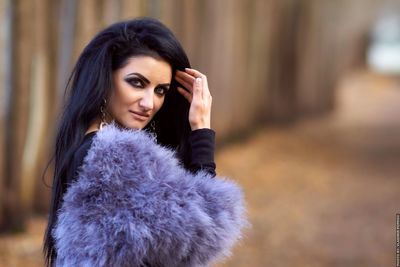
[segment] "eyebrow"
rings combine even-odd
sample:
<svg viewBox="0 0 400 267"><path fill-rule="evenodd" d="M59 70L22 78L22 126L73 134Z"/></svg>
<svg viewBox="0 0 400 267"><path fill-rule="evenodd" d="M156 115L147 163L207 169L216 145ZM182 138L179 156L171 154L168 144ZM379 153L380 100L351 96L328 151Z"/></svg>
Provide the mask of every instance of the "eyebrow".
<svg viewBox="0 0 400 267"><path fill-rule="evenodd" d="M145 83L149 84L150 82L146 77L139 73L135 72L133 73L129 73L127 76L135 75L142 79L142 81L143 79ZM164 84L160 84L157 86L170 86L170 83L165 83Z"/></svg>

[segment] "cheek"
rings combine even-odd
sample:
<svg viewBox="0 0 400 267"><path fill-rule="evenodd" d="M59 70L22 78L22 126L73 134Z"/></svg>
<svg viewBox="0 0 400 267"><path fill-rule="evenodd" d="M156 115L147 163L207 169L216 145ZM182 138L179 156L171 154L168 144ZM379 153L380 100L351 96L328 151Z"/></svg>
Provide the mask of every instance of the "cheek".
<svg viewBox="0 0 400 267"><path fill-rule="evenodd" d="M120 105L117 102L117 98L114 92L112 92L110 98L109 98L107 107L108 111L112 117L115 117L117 113L118 115L118 109L116 108Z"/></svg>
<svg viewBox="0 0 400 267"><path fill-rule="evenodd" d="M129 99L120 88L115 88L112 92L109 100L109 104L108 106L112 114L112 115L116 116L120 116L119 115L126 105L128 103L125 103L127 99Z"/></svg>

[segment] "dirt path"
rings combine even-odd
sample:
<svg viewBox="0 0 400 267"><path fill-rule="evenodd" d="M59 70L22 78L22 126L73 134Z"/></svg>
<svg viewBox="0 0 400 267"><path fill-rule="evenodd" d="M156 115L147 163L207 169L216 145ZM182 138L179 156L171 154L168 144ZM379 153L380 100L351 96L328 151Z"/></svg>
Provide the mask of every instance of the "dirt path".
<svg viewBox="0 0 400 267"><path fill-rule="evenodd" d="M249 214L253 227L247 234L247 238L236 249L233 257L222 266L341 266L395 266L395 214L400 212L400 82L360 72L353 75L343 81L338 91L338 110L327 118L300 124L291 128L281 129L266 128L245 143L231 146L218 153L219 172L234 177L244 186L249 208Z"/></svg>
<svg viewBox="0 0 400 267"><path fill-rule="evenodd" d="M235 178L243 187L247 198L249 215L253 228L246 233L246 237L240 245L235 248L234 255L221 266L239 267L326 266L395 266L395 214L400 212L399 198L400 194L400 87L398 82L360 72L344 80L338 91L338 109L327 118L302 123L289 128L264 128L246 141L226 147L217 153L218 172ZM40 250L45 219L39 218L31 221L28 234L0 237L0 266L42 266Z"/></svg>

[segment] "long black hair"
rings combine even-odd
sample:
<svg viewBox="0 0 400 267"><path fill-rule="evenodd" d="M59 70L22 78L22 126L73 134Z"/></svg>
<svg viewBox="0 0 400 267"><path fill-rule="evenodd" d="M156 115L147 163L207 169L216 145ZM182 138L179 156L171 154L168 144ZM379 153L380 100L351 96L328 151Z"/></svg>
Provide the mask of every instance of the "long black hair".
<svg viewBox="0 0 400 267"><path fill-rule="evenodd" d="M104 99L108 99L113 89L112 80L112 72L124 66L130 57L145 55L164 60L171 65L173 78L177 69L182 70L191 65L182 47L171 31L159 21L151 18L139 18L132 20L116 23L99 32L84 49L73 70L66 87L67 98L59 124L55 142L54 169L51 203L47 227L44 239L44 250L46 266L53 266L56 255L52 231L57 220L57 212L61 205L62 199L67 187L67 177L74 153L83 140L85 134L91 122L99 116ZM183 157L187 150L185 143L190 131L190 127L188 119L189 105L188 101L176 90L178 83L172 78L170 89L167 93L162 107L154 117L156 138L160 144L177 150L177 154L186 166Z"/></svg>

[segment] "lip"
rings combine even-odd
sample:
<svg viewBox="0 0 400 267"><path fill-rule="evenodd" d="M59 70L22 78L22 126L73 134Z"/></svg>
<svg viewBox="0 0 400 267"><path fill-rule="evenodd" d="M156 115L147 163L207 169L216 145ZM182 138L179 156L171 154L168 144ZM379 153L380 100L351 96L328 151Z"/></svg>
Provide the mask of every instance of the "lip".
<svg viewBox="0 0 400 267"><path fill-rule="evenodd" d="M138 112L130 110L129 111L133 116L136 119L140 121L144 121L149 120L147 119L151 116L150 115L146 113Z"/></svg>

